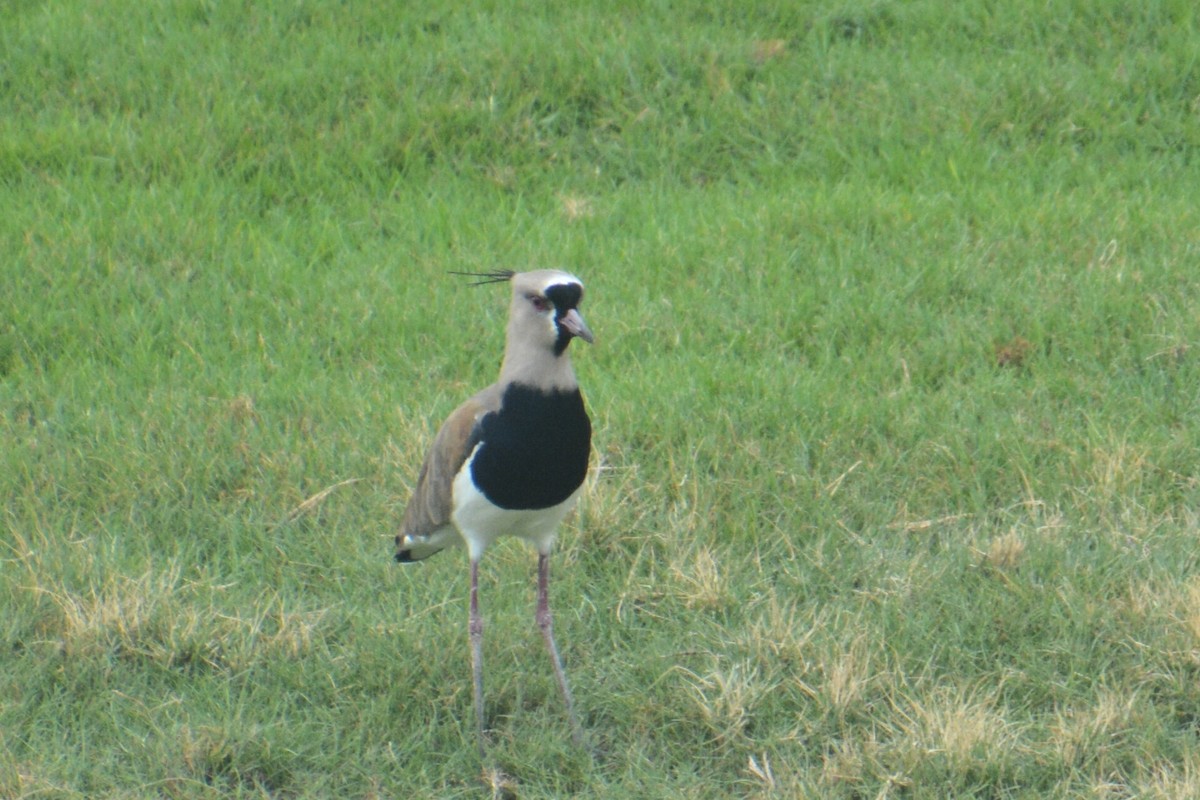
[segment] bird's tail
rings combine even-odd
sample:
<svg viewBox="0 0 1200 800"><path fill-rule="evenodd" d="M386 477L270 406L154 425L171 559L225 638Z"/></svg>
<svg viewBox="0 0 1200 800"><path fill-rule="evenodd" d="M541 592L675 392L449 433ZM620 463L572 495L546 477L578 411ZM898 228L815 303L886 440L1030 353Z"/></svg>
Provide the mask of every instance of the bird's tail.
<svg viewBox="0 0 1200 800"><path fill-rule="evenodd" d="M433 555L450 546L454 545L459 538L452 526L447 526L427 535L414 535L398 534L395 539L397 548L395 555L395 561L402 563L410 563L420 561Z"/></svg>

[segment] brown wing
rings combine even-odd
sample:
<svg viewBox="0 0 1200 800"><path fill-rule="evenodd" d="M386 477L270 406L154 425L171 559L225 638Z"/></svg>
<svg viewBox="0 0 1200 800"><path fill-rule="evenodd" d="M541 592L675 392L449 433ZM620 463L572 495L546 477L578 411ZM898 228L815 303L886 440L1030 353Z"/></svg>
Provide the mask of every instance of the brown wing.
<svg viewBox="0 0 1200 800"><path fill-rule="evenodd" d="M451 523L453 480L476 444L476 427L479 420L486 414L499 408L500 394L493 385L466 401L450 414L437 434L421 468L413 495L405 511L398 538L427 536Z"/></svg>

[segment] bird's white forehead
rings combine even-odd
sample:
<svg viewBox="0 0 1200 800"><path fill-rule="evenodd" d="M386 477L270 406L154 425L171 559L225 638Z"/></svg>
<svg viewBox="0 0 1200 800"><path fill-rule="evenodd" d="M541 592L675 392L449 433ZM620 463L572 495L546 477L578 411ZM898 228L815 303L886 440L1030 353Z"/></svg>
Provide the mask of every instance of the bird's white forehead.
<svg viewBox="0 0 1200 800"><path fill-rule="evenodd" d="M522 273L515 276L514 284L525 291L534 291L543 292L549 287L560 284L573 283L583 287L583 283L577 276L561 270L545 269Z"/></svg>

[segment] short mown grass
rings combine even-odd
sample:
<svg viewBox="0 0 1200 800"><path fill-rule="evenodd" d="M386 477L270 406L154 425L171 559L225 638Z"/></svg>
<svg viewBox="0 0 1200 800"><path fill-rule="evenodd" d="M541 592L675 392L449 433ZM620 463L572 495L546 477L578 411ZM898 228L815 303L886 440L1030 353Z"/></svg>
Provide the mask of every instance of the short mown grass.
<svg viewBox="0 0 1200 800"><path fill-rule="evenodd" d="M9 3L0 30L0 797L996 797L1200 797L1200 408L1200 21L1193 2L939 2L554 4L224 3ZM495 375L504 334L505 292L467 286L449 271L560 265L583 277L596 346L573 351L596 427L593 474L553 561L557 630L591 747L575 750L533 620L533 556L516 543L498 545L483 562L490 759L481 765L472 741L464 556L452 552L407 570L390 562L391 540L425 449L444 414Z"/></svg>

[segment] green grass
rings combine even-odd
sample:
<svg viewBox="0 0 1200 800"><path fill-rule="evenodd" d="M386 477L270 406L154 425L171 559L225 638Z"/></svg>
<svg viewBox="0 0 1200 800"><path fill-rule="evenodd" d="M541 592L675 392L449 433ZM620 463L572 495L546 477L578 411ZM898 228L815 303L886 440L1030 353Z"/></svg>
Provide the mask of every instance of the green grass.
<svg viewBox="0 0 1200 800"><path fill-rule="evenodd" d="M555 4L192 3L8 3L0 29L0 797L460 797L1191 798L1200 795L1200 348L1200 14L1191 2L936 2ZM558 636L594 754L575 751L533 620L533 555L511 542L484 560L488 708L495 734L486 771L473 750L464 555L449 553L413 569L392 565L390 540L436 423L497 370L506 304L502 289L469 288L447 271L563 265L588 283L584 312L599 341L574 353L596 425L595 470L553 562Z"/></svg>

